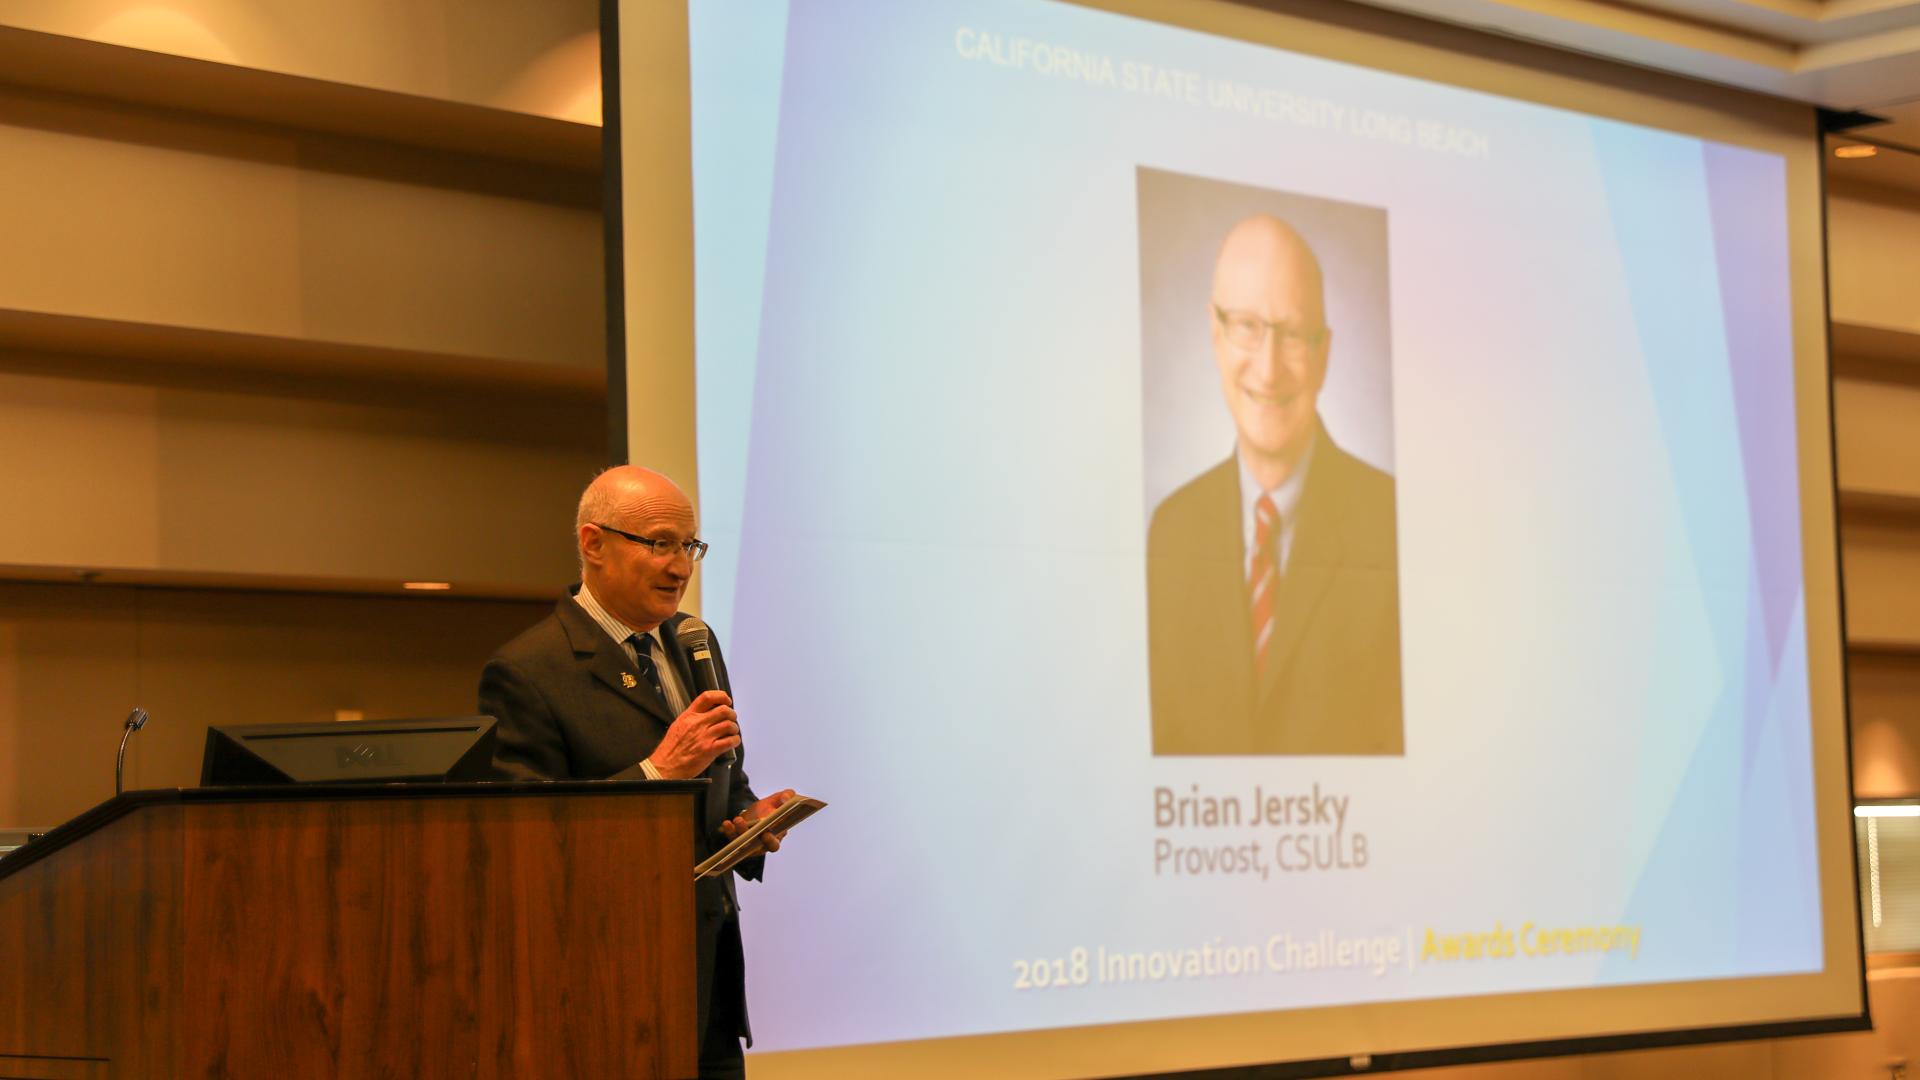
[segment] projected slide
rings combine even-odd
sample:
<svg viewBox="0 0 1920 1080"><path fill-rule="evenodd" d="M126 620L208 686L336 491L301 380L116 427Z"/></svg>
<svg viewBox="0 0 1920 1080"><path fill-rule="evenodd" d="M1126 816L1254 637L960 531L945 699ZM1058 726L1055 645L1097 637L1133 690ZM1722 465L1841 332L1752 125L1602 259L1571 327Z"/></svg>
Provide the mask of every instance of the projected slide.
<svg viewBox="0 0 1920 1080"><path fill-rule="evenodd" d="M1341 1005L1817 972L1825 963L1816 855L1785 170L1781 157L1042 0L690 4L699 443L705 615L726 642L754 777L765 790L794 784L833 803L770 865L766 886L743 891L756 1052Z"/></svg>

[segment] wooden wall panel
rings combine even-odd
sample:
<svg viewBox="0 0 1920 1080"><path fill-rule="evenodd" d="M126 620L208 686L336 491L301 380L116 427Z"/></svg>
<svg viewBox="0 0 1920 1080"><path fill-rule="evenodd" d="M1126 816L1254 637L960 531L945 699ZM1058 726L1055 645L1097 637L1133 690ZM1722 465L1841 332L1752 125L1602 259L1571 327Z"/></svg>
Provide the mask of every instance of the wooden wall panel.
<svg viewBox="0 0 1920 1080"><path fill-rule="evenodd" d="M1839 184L1828 201L1831 300L1836 326L1835 435L1844 512L1841 527L1849 638L1854 647L1849 666L1854 785L1859 798L1920 798L1920 300L1915 273L1920 264L1920 194ZM1920 1029L1920 1019L1910 1007L1900 1020L1909 1032Z"/></svg>
<svg viewBox="0 0 1920 1080"><path fill-rule="evenodd" d="M598 122L597 47L581 50L581 39L597 39L598 9L595 0L409 0L405 3L377 0L169 0L164 5L123 0L9 0L0 11L1 24L47 33L330 81ZM587 102L580 101L584 87L594 90Z"/></svg>
<svg viewBox="0 0 1920 1080"><path fill-rule="evenodd" d="M495 648L551 611L551 601L515 602L466 601L418 597L366 597L14 583L0 585L0 824L46 827L110 798L121 722L134 705L146 706L154 720L131 741L126 771L130 789L197 785L205 728L211 724L326 721L339 709L361 709L368 718L472 714L480 668Z"/></svg>
<svg viewBox="0 0 1920 1080"><path fill-rule="evenodd" d="M0 470L0 562L157 566L160 491L157 462L158 394L152 386L79 382L56 378L22 378L4 373L4 357L0 361Z"/></svg>
<svg viewBox="0 0 1920 1080"><path fill-rule="evenodd" d="M1854 753L1854 790L1859 799L1920 797L1920 651L1913 654L1856 654L1849 663L1852 734Z"/></svg>
<svg viewBox="0 0 1920 1080"><path fill-rule="evenodd" d="M1843 562L1848 639L1851 643L1920 648L1920 528L1898 523L1848 522L1843 526Z"/></svg>
<svg viewBox="0 0 1920 1080"><path fill-rule="evenodd" d="M1920 334L1920 304L1915 301L1914 268L1920 257L1920 195L1880 189L1844 188L1833 191L1828 200L1829 262L1832 319L1838 321Z"/></svg>
<svg viewBox="0 0 1920 1080"><path fill-rule="evenodd" d="M18 466L1 469L0 564L281 577L451 581L483 595L542 595L576 573L569 534L577 495L604 462L602 406L591 400L490 397L365 385L305 386L299 394L218 386L160 386L8 373L0 355L0 452Z"/></svg>
<svg viewBox="0 0 1920 1080"><path fill-rule="evenodd" d="M605 363L600 222L593 179L499 160L365 144L348 139L0 86L0 233L7 237L8 257L0 262L0 308L282 337L603 369Z"/></svg>
<svg viewBox="0 0 1920 1080"><path fill-rule="evenodd" d="M598 412L591 403L559 409L561 427L535 422L536 406L453 400L345 402L302 400L220 392L168 391L160 396L156 455L159 487L158 564L171 569L447 580L459 583L547 584L570 578L576 565L570 535L577 495L601 464L602 433L590 426Z"/></svg>
<svg viewBox="0 0 1920 1080"><path fill-rule="evenodd" d="M1920 355L1914 356L1911 381L1881 380L1842 376L1834 380L1835 429L1840 483L1845 491L1882 493L1920 500ZM1916 283L1913 304L1920 308L1920 283ZM1920 282L1920 253L1916 253L1915 281Z"/></svg>
<svg viewBox="0 0 1920 1080"><path fill-rule="evenodd" d="M122 572L119 580L374 588L405 579L450 580L480 595L539 595L573 572L564 533L577 492L606 459L602 255L596 178L539 161L436 149L0 84L0 229L9 253L0 263L0 450L17 466L0 470L0 541L0 564L10 576L46 576L46 570ZM526 54L507 48L479 64L514 64ZM422 18L416 5L379 16L396 20Z"/></svg>

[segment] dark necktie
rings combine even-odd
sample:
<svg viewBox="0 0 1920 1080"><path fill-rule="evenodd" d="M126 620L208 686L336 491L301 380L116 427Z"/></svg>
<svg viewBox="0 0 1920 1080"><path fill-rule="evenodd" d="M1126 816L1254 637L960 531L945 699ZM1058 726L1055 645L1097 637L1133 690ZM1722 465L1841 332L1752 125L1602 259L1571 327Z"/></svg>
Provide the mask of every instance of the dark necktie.
<svg viewBox="0 0 1920 1080"><path fill-rule="evenodd" d="M636 664L646 682L671 711L672 705L665 692L653 655L653 640L650 635L635 633L630 640L634 644Z"/></svg>

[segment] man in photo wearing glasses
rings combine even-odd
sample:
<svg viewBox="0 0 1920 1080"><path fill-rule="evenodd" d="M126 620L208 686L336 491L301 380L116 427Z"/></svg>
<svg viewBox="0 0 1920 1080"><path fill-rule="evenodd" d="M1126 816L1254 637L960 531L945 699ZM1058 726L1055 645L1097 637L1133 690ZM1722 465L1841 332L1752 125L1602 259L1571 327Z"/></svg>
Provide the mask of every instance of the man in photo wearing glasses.
<svg viewBox="0 0 1920 1080"><path fill-rule="evenodd" d="M484 668L479 689L479 712L498 719L495 767L505 777L531 779L709 779L695 858L705 858L748 824L793 797L790 789L762 799L753 794L744 767L739 729L717 640L711 645L721 688L696 694L692 670L674 632L688 616L677 609L697 563L707 553L690 500L672 480L651 470L624 465L601 472L580 498L575 527L582 581L549 616L501 648ZM740 1038L748 1038L742 949L732 873L696 883L700 1076L744 1076ZM758 880L765 858L757 855L734 872ZM780 837L769 834L764 847L776 851Z"/></svg>
<svg viewBox="0 0 1920 1080"><path fill-rule="evenodd" d="M1299 234L1279 218L1255 214L1233 226L1219 249L1206 316L1222 391L1236 430L1235 449L1225 460L1172 493L1153 511L1148 538L1148 602L1153 751L1156 755L1395 755L1403 753L1394 480L1336 445L1317 412L1335 335L1326 322L1321 264Z"/></svg>

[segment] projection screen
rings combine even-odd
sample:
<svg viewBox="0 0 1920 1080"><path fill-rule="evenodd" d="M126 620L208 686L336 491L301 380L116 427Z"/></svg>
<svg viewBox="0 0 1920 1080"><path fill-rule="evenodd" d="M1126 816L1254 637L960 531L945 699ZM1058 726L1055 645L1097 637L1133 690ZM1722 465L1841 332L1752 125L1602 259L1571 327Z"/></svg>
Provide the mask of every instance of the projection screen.
<svg viewBox="0 0 1920 1080"><path fill-rule="evenodd" d="M795 787L829 801L743 893L755 1076L1119 1075L1280 1062L1346 1062L1356 1069L1865 1025L1849 809L1816 126L1811 109L1343 4L1051 0L607 0L609 262L617 430L632 460L664 468L695 492L707 541L698 606L725 643L756 787Z"/></svg>

